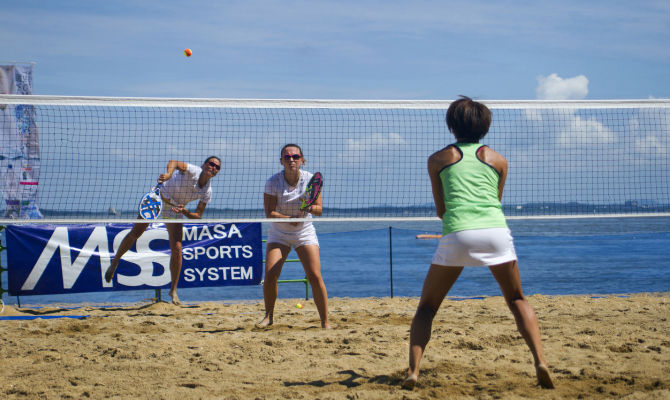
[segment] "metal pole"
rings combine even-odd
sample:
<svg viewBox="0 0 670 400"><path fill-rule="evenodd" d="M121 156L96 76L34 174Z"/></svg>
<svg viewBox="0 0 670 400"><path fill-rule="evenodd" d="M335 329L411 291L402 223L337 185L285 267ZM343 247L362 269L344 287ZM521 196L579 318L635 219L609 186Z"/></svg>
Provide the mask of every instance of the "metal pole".
<svg viewBox="0 0 670 400"><path fill-rule="evenodd" d="M393 227L389 226L389 246L390 266L390 282L391 298L395 297L394 296L393 287L393 268L392 237L392 228Z"/></svg>
<svg viewBox="0 0 670 400"><path fill-rule="evenodd" d="M1 276L2 272L8 272L8 268L3 268L0 262L0 300L4 293L8 293L8 290L4 290L2 287L2 281ZM7 249L7 247L2 245L2 241L0 239L0 252L8 250ZM17 304L19 308L21 308L21 304L19 296L16 296L17 300ZM2 225L0 225L0 231L1 233L4 229L5 231L6 226ZM4 305L4 300L3 302L3 307Z"/></svg>
<svg viewBox="0 0 670 400"><path fill-rule="evenodd" d="M2 284L2 273L6 271L8 271L8 269L3 267L1 263L1 257L0 259L0 300L2 300L2 297L7 291L3 289ZM1 253L7 249L6 247L2 245L2 240L0 235L0 253ZM0 226L0 234L5 228L5 226ZM4 311L4 300L2 304Z"/></svg>

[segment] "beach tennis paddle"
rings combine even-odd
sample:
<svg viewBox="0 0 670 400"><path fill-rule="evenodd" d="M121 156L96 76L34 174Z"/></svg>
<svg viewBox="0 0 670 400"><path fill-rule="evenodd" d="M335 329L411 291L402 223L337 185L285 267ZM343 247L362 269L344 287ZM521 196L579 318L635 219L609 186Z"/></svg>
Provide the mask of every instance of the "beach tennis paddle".
<svg viewBox="0 0 670 400"><path fill-rule="evenodd" d="M140 217L146 220L153 220L157 219L160 215L163 207L163 202L160 194L160 190L163 184L159 183L158 185L153 188L142 197L139 203L139 213Z"/></svg>
<svg viewBox="0 0 670 400"><path fill-rule="evenodd" d="M311 206L318 198L321 192L324 183L322 174L316 171L310 180L307 185L305 193L302 199L300 210L305 210Z"/></svg>

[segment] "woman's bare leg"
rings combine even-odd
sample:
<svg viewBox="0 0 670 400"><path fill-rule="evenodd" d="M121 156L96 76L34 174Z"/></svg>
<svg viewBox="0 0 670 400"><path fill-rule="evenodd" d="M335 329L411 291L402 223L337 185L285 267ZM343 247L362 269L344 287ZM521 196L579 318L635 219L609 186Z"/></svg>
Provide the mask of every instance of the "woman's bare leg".
<svg viewBox="0 0 670 400"><path fill-rule="evenodd" d="M273 324L273 315L275 303L278 295L278 280L284 263L290 252L290 247L275 243L267 243L266 250L265 276L263 286L265 309L265 318L256 326L260 327L265 327Z"/></svg>
<svg viewBox="0 0 670 400"><path fill-rule="evenodd" d="M133 245L136 241L145 231L149 225L149 223L136 223L130 231L124 238L119 246L119 248L116 252L111 264L108 268L105 273L105 279L107 282L111 282L114 276L116 270L118 266L119 262L122 257Z"/></svg>
<svg viewBox="0 0 670 400"><path fill-rule="evenodd" d="M168 231L170 247L171 251L170 260L171 286L169 294L172 299L172 303L176 305L181 304L177 293L177 289L182 263L182 246L183 224L179 223L167 223L166 227Z"/></svg>
<svg viewBox="0 0 670 400"><path fill-rule="evenodd" d="M526 342L533 356L536 369L536 373L539 384L545 388L554 388L549 372L543 350L538 320L536 315L532 307L527 301L523 293L521 285L521 280L516 260L499 265L490 267L492 273L499 285L506 302L515 319L518 330Z"/></svg>
<svg viewBox="0 0 670 400"><path fill-rule="evenodd" d="M426 346L430 340L433 320L444 298L459 276L462 271L463 267L447 267L432 264L424 281L421 298L411 325L410 332L409 367L406 379L402 382L402 387L406 389L412 389L417 381L419 373L420 362Z"/></svg>
<svg viewBox="0 0 670 400"><path fill-rule="evenodd" d="M312 288L314 299L321 321L322 328L330 329L327 299L327 291L321 273L320 254L318 245L305 245L296 249L296 251L305 271L306 276Z"/></svg>

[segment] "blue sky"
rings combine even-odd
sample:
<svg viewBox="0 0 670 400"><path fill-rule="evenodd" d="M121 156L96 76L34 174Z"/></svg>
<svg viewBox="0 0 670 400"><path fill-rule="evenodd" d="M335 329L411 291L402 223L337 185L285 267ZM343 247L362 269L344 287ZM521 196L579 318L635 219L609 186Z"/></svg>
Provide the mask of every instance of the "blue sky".
<svg viewBox="0 0 670 400"><path fill-rule="evenodd" d="M0 62L35 61L34 94L153 97L376 99L452 99L461 93L481 99L627 99L670 98L670 2L664 1L445 1L281 1L259 0L235 1L86 1L82 0L62 1L23 0L2 2L0 17ZM182 50L192 48L193 56L186 59Z"/></svg>
<svg viewBox="0 0 670 400"><path fill-rule="evenodd" d="M410 1L178 1L51 1L21 0L0 5L0 63L35 61L34 93L51 95L204 98L452 100L462 93L482 100L583 99L670 99L670 2L664 1ZM392 113L378 126L353 118L318 113L306 119L264 111L252 117L235 114L222 125L216 118L203 124L156 126L150 116L127 125L105 124L90 127L88 118L67 120L58 129L39 119L42 166L40 190L44 209L72 208L72 194L66 189L82 180L100 185L111 179L109 202L118 209L130 209L171 158L198 164L211 153L224 156L224 172L212 207L261 207L264 180L281 168L275 155L284 143L299 142L308 153L308 170L324 172L330 189L329 206L342 207L350 202L347 189L355 180L354 192L369 193L369 205L431 204L424 158L453 139L447 132L442 111L424 118L422 111L395 120ZM512 166L504 200L511 204L547 201L625 202L632 199L667 202L667 187L656 183L668 181L670 115L664 107L652 113L646 110L620 111L618 115L581 110L497 114L487 142L507 156ZM384 189L368 190L373 170L382 186L405 188L410 197L389 200ZM78 126L75 142L63 137L72 133L71 126ZM156 147L156 131L169 138ZM185 47L194 50L191 58L183 56ZM101 151L100 136L106 139Z"/></svg>

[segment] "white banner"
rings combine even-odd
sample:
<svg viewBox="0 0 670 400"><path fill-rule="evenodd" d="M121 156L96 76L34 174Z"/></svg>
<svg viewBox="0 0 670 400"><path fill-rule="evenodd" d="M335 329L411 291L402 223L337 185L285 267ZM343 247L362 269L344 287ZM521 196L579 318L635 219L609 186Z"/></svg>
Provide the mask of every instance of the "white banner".
<svg viewBox="0 0 670 400"><path fill-rule="evenodd" d="M3 179L2 190L5 208L4 213L5 218L37 219L42 218L38 205L38 197L40 158L38 129L35 119L35 109L33 105L16 105L0 104L0 174ZM14 65L0 65L0 94L15 94L32 95L33 69L33 64L16 64Z"/></svg>

